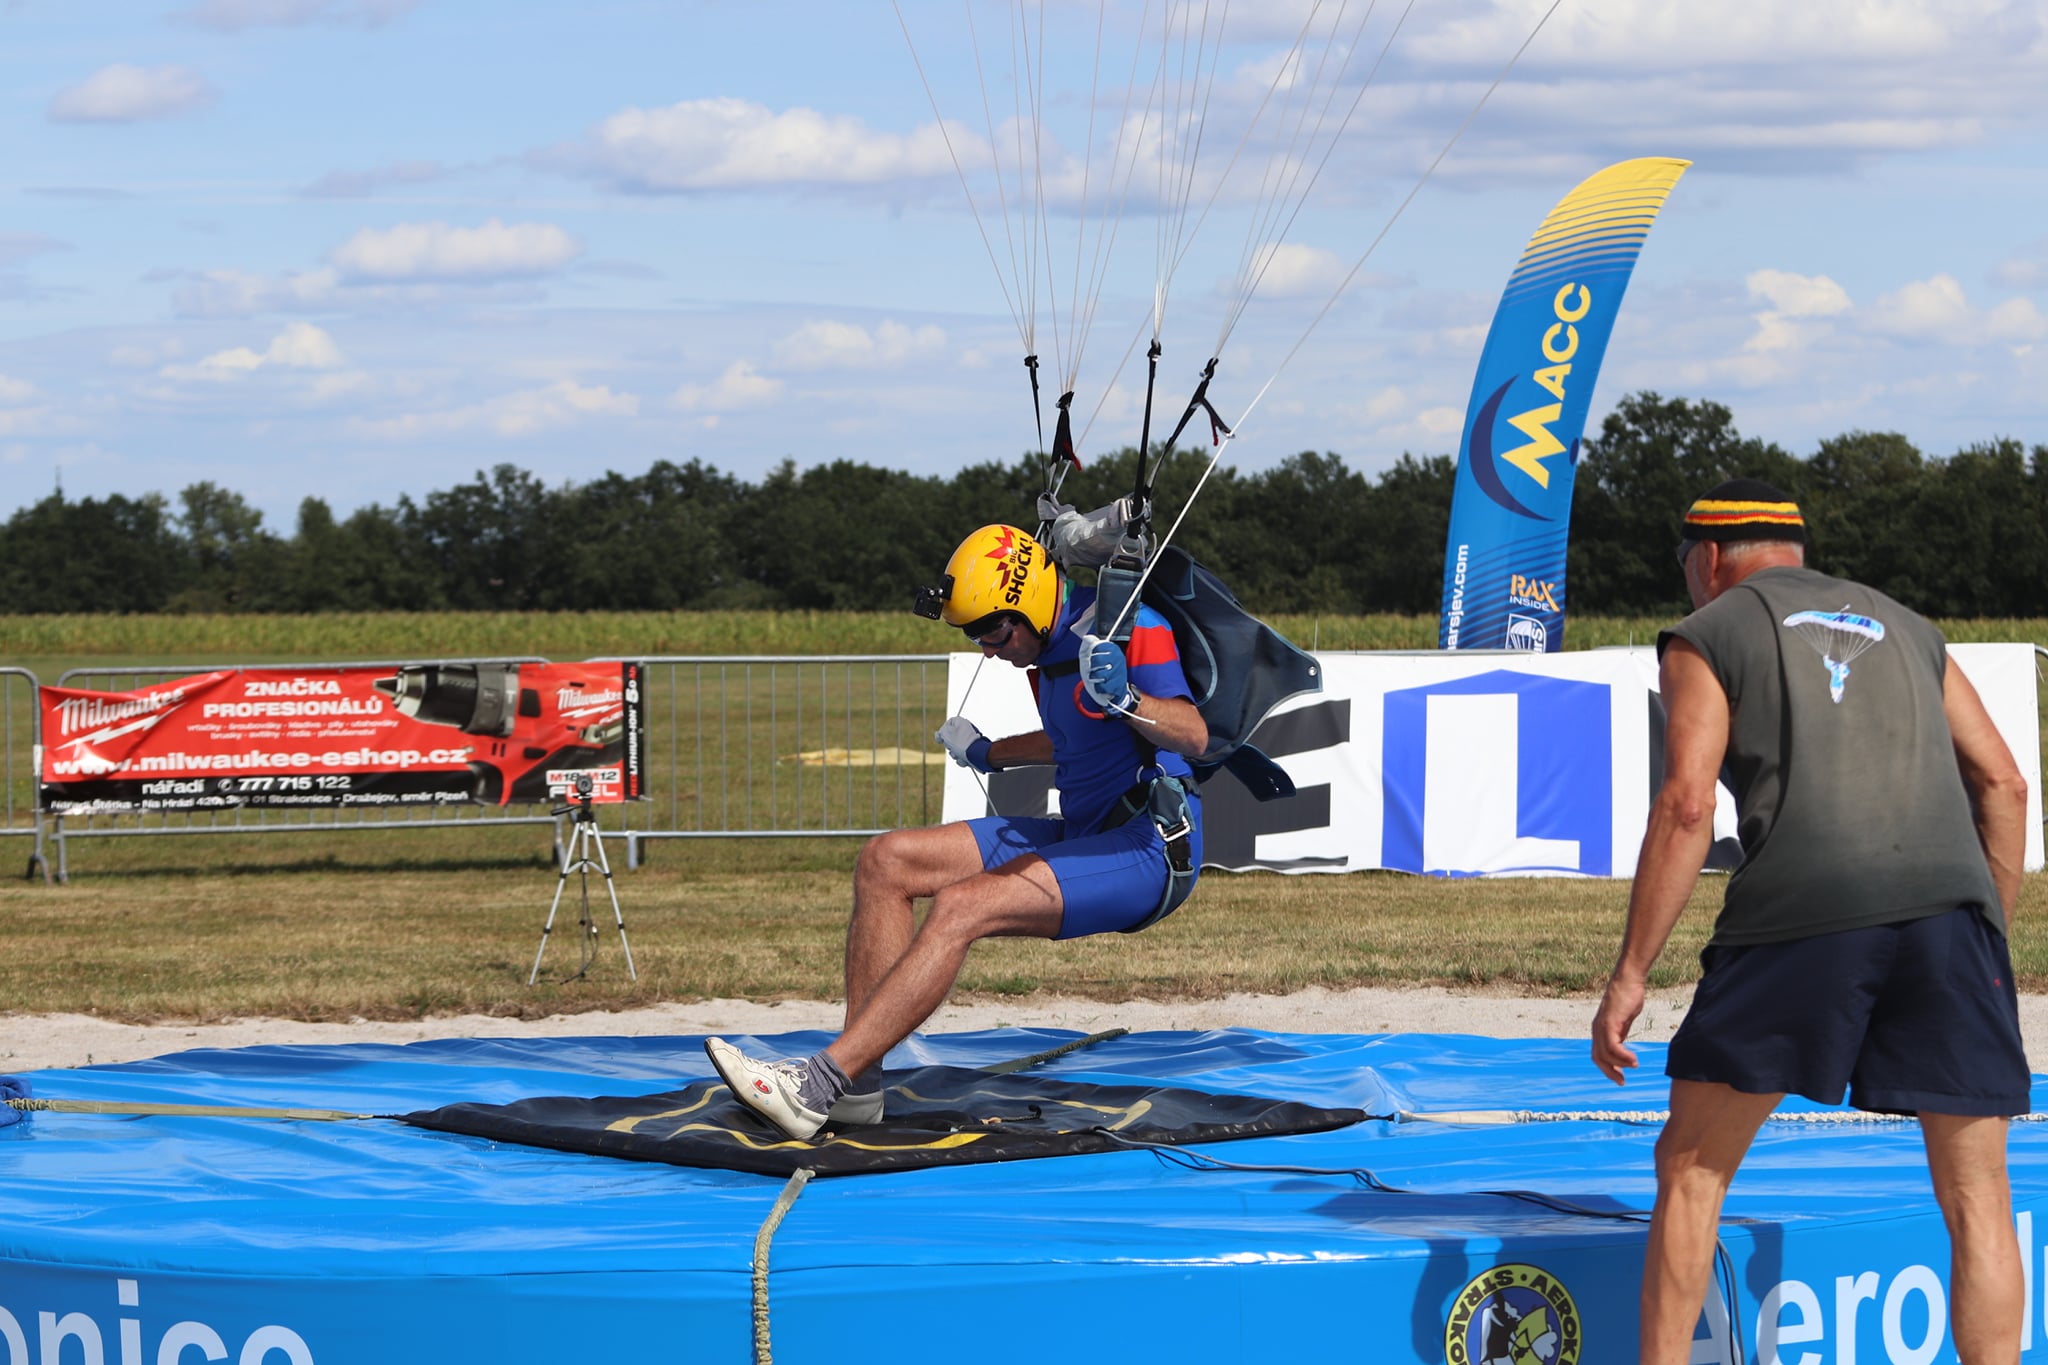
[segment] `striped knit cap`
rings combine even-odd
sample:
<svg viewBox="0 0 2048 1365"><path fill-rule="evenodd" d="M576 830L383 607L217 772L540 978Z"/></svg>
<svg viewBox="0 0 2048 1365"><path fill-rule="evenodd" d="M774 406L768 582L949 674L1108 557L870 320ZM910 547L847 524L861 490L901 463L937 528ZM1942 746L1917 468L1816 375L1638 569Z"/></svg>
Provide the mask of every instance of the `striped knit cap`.
<svg viewBox="0 0 2048 1365"><path fill-rule="evenodd" d="M1692 504L1685 517L1682 534L1686 540L1723 542L1757 540L1775 540L1805 543L1807 539L1804 520L1797 504L1777 488L1757 479L1739 478L1723 482Z"/></svg>

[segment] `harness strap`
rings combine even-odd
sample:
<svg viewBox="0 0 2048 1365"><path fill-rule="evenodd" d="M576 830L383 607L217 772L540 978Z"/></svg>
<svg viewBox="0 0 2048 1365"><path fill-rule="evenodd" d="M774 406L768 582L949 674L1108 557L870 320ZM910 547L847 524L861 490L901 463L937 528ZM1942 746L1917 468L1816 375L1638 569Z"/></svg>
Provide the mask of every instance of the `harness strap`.
<svg viewBox="0 0 2048 1365"><path fill-rule="evenodd" d="M1198 410L1207 413L1212 429L1212 444L1218 444L1222 437L1235 434L1223 420L1207 396L1209 385L1214 376L1218 361L1213 356L1205 367L1185 412L1165 443L1165 450L1170 452L1183 431Z"/></svg>
<svg viewBox="0 0 2048 1365"><path fill-rule="evenodd" d="M1071 389L1061 395L1056 402L1057 416L1053 444L1045 465L1045 495L1040 499L1041 510L1049 502L1055 502L1067 471L1081 469L1081 462L1074 446L1070 408L1075 394ZM1044 543L1052 526L1050 521L1042 519L1035 537ZM1036 401L1037 370L1034 363L1031 368Z"/></svg>
<svg viewBox="0 0 2048 1365"><path fill-rule="evenodd" d="M1185 783L1171 775L1162 775L1133 787L1120 798L1119 808L1126 816L1126 823L1143 818L1157 827L1164 845L1168 875L1159 904L1145 918L1119 932L1136 933L1158 922L1179 907L1191 893L1199 870L1194 863L1192 843L1193 812Z"/></svg>
<svg viewBox="0 0 2048 1365"><path fill-rule="evenodd" d="M1035 353L1026 355L1023 362L1029 374L1034 410L1034 418L1038 439L1038 449L1043 450L1044 444L1039 376L1039 358Z"/></svg>

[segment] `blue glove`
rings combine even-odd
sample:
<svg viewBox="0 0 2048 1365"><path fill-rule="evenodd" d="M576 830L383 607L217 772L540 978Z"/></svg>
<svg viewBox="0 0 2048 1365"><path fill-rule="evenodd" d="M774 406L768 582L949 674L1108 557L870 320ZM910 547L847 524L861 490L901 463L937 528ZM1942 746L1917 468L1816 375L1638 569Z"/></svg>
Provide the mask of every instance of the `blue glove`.
<svg viewBox="0 0 2048 1365"><path fill-rule="evenodd" d="M980 733L973 723L961 716L954 716L946 721L935 733L935 739L941 744L956 763L982 773L988 773L994 770L989 760L992 741Z"/></svg>
<svg viewBox="0 0 2048 1365"><path fill-rule="evenodd" d="M1091 635L1084 635L1079 655L1079 664L1083 683L1090 697L1107 711L1125 714L1135 713L1139 699L1129 680L1127 659L1121 647L1115 641Z"/></svg>

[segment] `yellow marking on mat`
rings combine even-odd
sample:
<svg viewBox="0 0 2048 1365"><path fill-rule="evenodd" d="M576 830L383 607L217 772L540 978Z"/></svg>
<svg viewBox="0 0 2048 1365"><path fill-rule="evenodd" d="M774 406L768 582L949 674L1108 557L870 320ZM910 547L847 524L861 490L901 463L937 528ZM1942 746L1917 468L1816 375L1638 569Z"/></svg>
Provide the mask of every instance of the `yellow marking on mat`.
<svg viewBox="0 0 2048 1365"><path fill-rule="evenodd" d="M793 761L807 767L872 767L938 765L947 762L947 755L942 751L929 751L890 746L868 749L829 748L802 752L784 756L785 761Z"/></svg>
<svg viewBox="0 0 2048 1365"><path fill-rule="evenodd" d="M762 1141L739 1129L708 1123L691 1123L679 1126L669 1132L653 1136L669 1139L688 1133L714 1133L730 1138L751 1150L768 1151L783 1149L816 1150L823 1147L843 1146L865 1151L890 1152L952 1149L983 1139L984 1133L963 1131L945 1135L929 1141L910 1143L868 1143L836 1136L819 1141L790 1139ZM655 1119L660 1115L645 1116Z"/></svg>
<svg viewBox="0 0 2048 1365"><path fill-rule="evenodd" d="M686 1107L649 1114L631 1116L617 1120L607 1125L605 1131L631 1133L642 1123L656 1120L677 1118L703 1110L718 1092L727 1088L722 1086L713 1086L697 1102Z"/></svg>
<svg viewBox="0 0 2048 1365"><path fill-rule="evenodd" d="M988 1090L970 1091L963 1095L946 1099L919 1095L906 1085L897 1088L898 1092L913 1100L931 1104L954 1103L977 1098L1033 1105L1042 1108L1053 1106L1084 1110L1106 1115L1120 1114L1124 1117L1106 1126L1112 1131L1127 1127L1151 1111L1153 1104L1148 1098L1130 1106L1112 1106L1078 1100L1052 1099L1021 1101L1015 1096Z"/></svg>

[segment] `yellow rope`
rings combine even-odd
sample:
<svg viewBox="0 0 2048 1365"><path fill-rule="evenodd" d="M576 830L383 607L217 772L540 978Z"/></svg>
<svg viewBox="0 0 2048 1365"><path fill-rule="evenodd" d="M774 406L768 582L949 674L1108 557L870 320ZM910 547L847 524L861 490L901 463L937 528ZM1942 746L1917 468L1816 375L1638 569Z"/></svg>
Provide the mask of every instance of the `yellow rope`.
<svg viewBox="0 0 2048 1365"><path fill-rule="evenodd" d="M755 1237L752 1262L754 1355L757 1365L772 1365L768 1284L770 1244L778 1227L814 1173L808 1168L798 1168L785 1185Z"/></svg>

